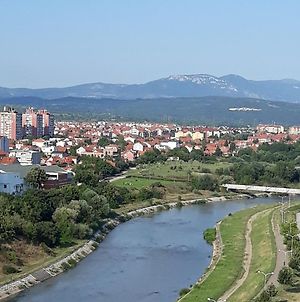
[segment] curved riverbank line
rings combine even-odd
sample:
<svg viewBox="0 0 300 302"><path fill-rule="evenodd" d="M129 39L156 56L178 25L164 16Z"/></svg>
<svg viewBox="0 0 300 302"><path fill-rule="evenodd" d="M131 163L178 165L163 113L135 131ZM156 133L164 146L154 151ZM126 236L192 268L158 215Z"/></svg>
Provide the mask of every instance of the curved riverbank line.
<svg viewBox="0 0 300 302"><path fill-rule="evenodd" d="M34 272L27 275L26 276L11 282L0 287L0 300L5 299L35 285L48 279L54 277L75 266L80 261L94 251L98 247L99 243L103 241L109 232L121 223L140 216L152 214L161 211L166 210L180 206L198 204L200 200L194 199L195 200L182 201L179 203L167 203L167 204L151 206L131 211L126 214L122 215L116 219L107 219L106 222L101 229L95 235L93 239L88 241L82 246L64 258L54 260L52 264L41 268ZM227 199L220 197L217 199L215 198L206 200L206 202L223 201ZM239 195L240 199L246 195Z"/></svg>
<svg viewBox="0 0 300 302"><path fill-rule="evenodd" d="M204 281L196 284L187 295L180 299L183 302L203 302L210 298L217 300L230 288L235 284L236 280L240 280L244 273L243 263L244 261L244 255L246 244L246 235L247 225L249 229L249 222L250 218L257 214L270 208L270 206L260 206L253 208L238 212L225 218L220 225L220 229L223 243L223 251L220 259L213 270L210 273Z"/></svg>
<svg viewBox="0 0 300 302"><path fill-rule="evenodd" d="M108 233L121 223L129 220L133 218L145 215L153 214L160 211L167 210L171 208L208 202L214 202L223 201L225 202L230 199L223 197L214 197L199 201L198 199L185 201L168 203L164 204L147 207L135 210L119 216L117 219L108 219L100 231L95 234L94 238L86 243L66 257L53 259L52 264L48 264L47 266L41 267L36 271L32 273L32 272L17 280L9 283L0 287L0 300L4 299L12 295L14 295L25 289L33 286L50 278L58 275L71 268L97 248L98 244L105 238ZM250 196L243 194L234 196L234 199L246 199ZM216 258L214 255L212 260Z"/></svg>

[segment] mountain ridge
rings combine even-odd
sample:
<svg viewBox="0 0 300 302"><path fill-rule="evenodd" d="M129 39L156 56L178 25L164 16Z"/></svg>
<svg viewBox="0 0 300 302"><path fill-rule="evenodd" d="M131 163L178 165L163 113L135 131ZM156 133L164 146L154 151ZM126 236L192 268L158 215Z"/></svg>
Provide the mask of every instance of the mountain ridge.
<svg viewBox="0 0 300 302"><path fill-rule="evenodd" d="M144 83L140 84L115 84L99 82L82 84L59 88L39 88L35 89L27 88L12 88L0 87L0 98L17 97L27 97L29 96L50 99L69 97L100 98L129 99L143 98L141 99L156 98L197 97L210 96L245 97L249 97L276 101L280 101L300 103L300 81L292 79L272 80L249 80L239 75L231 74L218 77L210 74L181 74L179 75L173 75Z"/></svg>

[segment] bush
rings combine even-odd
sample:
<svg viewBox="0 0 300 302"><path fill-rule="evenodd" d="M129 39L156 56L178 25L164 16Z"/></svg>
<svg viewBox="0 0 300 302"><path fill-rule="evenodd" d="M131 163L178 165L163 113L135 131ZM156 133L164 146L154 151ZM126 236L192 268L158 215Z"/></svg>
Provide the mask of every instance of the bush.
<svg viewBox="0 0 300 302"><path fill-rule="evenodd" d="M40 244L40 245L44 252L51 256L55 256L55 252L43 242Z"/></svg>
<svg viewBox="0 0 300 302"><path fill-rule="evenodd" d="M61 266L64 272L65 271L66 271L70 269L71 268L69 264L67 263L69 262L62 262Z"/></svg>
<svg viewBox="0 0 300 302"><path fill-rule="evenodd" d="M75 267L77 264L76 260L75 260L71 258L71 259L68 260L68 263L70 267L71 268Z"/></svg>
<svg viewBox="0 0 300 302"><path fill-rule="evenodd" d="M210 228L206 229L203 233L204 238L208 244L212 245L213 243L216 239L216 229L214 228Z"/></svg>
<svg viewBox="0 0 300 302"><path fill-rule="evenodd" d="M218 184L217 183L217 182L212 176L208 175L202 175L204 176L194 177L192 179L192 188L198 190L208 190L212 191L216 189Z"/></svg>
<svg viewBox="0 0 300 302"><path fill-rule="evenodd" d="M188 288L184 288L182 289L181 289L179 293L180 297L184 296L185 295L190 292L190 289Z"/></svg>
<svg viewBox="0 0 300 302"><path fill-rule="evenodd" d="M14 266L8 265L3 265L2 270L4 274L12 274L20 272L20 270Z"/></svg>
<svg viewBox="0 0 300 302"><path fill-rule="evenodd" d="M279 273L278 278L278 282L281 284L291 285L293 281L293 270L291 268L285 267L284 268L283 267Z"/></svg>

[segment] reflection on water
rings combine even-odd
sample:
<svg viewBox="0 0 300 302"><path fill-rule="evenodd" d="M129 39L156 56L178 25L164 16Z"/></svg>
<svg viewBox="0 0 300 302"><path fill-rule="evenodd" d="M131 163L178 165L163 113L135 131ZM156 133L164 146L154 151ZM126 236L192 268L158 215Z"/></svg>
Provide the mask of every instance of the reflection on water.
<svg viewBox="0 0 300 302"><path fill-rule="evenodd" d="M96 301L107 302L152 302L156 301L165 302L175 301L181 288L188 287L196 281L204 272L210 261L211 248L203 239L202 233L206 228L211 227L219 220L230 213L262 203L270 203L277 200L273 198L258 198L256 199L232 201L189 206L158 213L152 216L136 218L121 225L111 232L95 252L78 264L76 268L36 286L22 293L9 301L28 302L56 302L60 301L67 302L92 302Z"/></svg>

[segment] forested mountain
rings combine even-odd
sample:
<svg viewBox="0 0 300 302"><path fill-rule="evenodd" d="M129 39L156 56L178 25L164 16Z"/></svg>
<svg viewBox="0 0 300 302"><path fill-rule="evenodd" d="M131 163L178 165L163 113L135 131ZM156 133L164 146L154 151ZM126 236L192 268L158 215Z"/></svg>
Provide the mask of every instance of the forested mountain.
<svg viewBox="0 0 300 302"><path fill-rule="evenodd" d="M73 119L108 119L148 121L171 122L176 122L192 124L198 124L219 125L223 124L234 125L255 125L259 123L278 123L288 125L300 123L300 104L292 103L278 102L249 98L215 97L185 98L164 98L146 99L126 100L104 99L76 98L70 97L50 100L30 97L16 98L0 99L0 105L11 105L17 108L23 108L28 106L43 107L56 114L58 118L75 120Z"/></svg>
<svg viewBox="0 0 300 302"><path fill-rule="evenodd" d="M8 88L0 87L0 98L31 96L52 99L66 97L110 98L119 99L154 98L194 97L213 96L246 97L257 98L277 101L300 102L300 81L287 79L283 80L275 80L257 81L249 80L237 75L228 75L220 77L204 74L196 74L194 75L175 75L141 84L118 84L96 83L84 84L70 87L58 88L29 89L25 88Z"/></svg>

